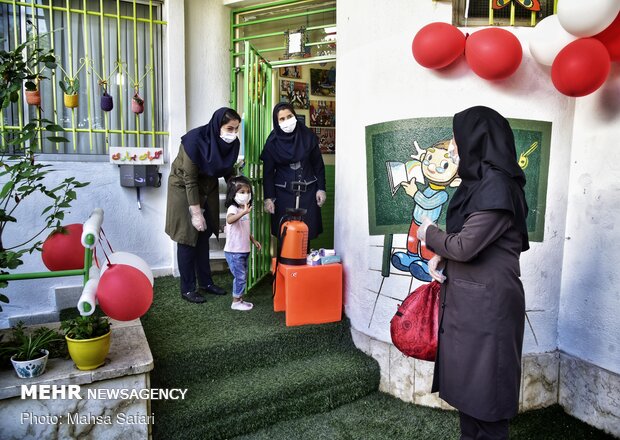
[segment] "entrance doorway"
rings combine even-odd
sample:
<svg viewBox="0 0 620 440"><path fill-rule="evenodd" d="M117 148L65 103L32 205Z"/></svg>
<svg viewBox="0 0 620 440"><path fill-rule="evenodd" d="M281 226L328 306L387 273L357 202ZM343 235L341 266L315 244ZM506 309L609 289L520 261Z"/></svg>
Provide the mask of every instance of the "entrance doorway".
<svg viewBox="0 0 620 440"><path fill-rule="evenodd" d="M334 238L334 217L336 134L336 0L283 0L233 10L231 14L231 59L232 77L230 106L238 110L244 117L243 125L242 154L245 161L244 173L253 181L255 193L255 206L262 209L262 164L259 158L266 139L272 128L272 106L279 102L287 102L293 105L300 120L317 135L325 166L327 200L321 209L323 233L309 243L311 249L333 248ZM250 263L248 289L269 271L269 255L253 254ZM269 215L256 208L253 212L253 232L264 244L269 242Z"/></svg>

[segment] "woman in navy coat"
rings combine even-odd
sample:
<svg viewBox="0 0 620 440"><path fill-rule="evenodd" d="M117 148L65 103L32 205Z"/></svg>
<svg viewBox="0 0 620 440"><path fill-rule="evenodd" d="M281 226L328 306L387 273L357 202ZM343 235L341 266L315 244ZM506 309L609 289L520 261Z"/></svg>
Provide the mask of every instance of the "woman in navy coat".
<svg viewBox="0 0 620 440"><path fill-rule="evenodd" d="M296 114L292 106L286 103L279 103L273 109L273 123L274 127L267 140L260 157L263 162L264 181L263 186L265 200L264 205L267 212L271 213L271 233L277 237L281 220L286 215L286 208L294 208L296 195L292 186L292 182L305 182L306 190L300 194L300 202L299 207L308 210L303 218L309 229L309 241L317 236L323 231L320 208L326 200L324 163L320 152L318 139L315 134L296 118Z"/></svg>

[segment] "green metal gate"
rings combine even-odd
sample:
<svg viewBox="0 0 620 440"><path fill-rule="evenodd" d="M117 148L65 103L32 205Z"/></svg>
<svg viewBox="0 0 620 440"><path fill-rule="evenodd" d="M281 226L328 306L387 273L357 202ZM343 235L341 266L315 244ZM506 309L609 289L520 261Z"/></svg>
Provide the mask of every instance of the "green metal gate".
<svg viewBox="0 0 620 440"><path fill-rule="evenodd" d="M260 156L266 140L272 129L272 67L249 43L245 41L245 53L243 69L244 86L243 95L243 119L244 173L252 182L254 193L251 220L251 229L254 236L263 246L259 253L253 246L250 258L247 285L248 290L258 283L270 270L270 215L263 210L263 176L262 163Z"/></svg>

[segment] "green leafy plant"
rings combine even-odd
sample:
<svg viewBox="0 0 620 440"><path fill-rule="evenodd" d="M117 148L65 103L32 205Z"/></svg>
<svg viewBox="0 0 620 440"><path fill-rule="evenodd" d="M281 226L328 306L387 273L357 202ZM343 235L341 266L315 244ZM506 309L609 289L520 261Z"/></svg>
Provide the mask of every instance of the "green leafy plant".
<svg viewBox="0 0 620 440"><path fill-rule="evenodd" d="M66 320L61 322L61 330L64 331L66 336L72 339L81 340L90 339L105 335L110 331L111 324L106 316L98 316L93 314L88 316L80 316L76 318Z"/></svg>
<svg viewBox="0 0 620 440"><path fill-rule="evenodd" d="M71 75L60 65L57 66L63 72L63 79L58 82L61 88L66 95L75 95L79 94L80 83L78 76L81 70L86 66L86 62L83 62L81 65L73 75Z"/></svg>
<svg viewBox="0 0 620 440"><path fill-rule="evenodd" d="M54 349L57 353L59 350L58 344L66 345L62 335L56 331L45 327L40 327L30 333L27 332L22 321L12 328L12 339L0 345L0 352L3 357L9 357L14 356L13 360L20 361L26 361L36 359L42 356L42 350L47 350L51 353Z"/></svg>
<svg viewBox="0 0 620 440"><path fill-rule="evenodd" d="M25 85L26 90L37 90L37 80L46 79L42 72L46 69L53 71L57 66L55 57L51 49L42 48L40 43L43 38L49 34L39 37L36 32L36 29L29 20L28 39L11 51L0 51L0 101L3 109L9 106L11 103L18 102L22 86Z"/></svg>
<svg viewBox="0 0 620 440"><path fill-rule="evenodd" d="M72 78L65 76L64 80L59 81L59 84L64 93L68 95L75 95L79 94L79 88L80 84L78 78Z"/></svg>
<svg viewBox="0 0 620 440"><path fill-rule="evenodd" d="M0 177L1 181L0 186L0 274L6 274L23 264L22 255L39 250L44 241L36 239L46 230L59 229L66 213L76 196L76 189L88 185L70 177L50 188L45 183L53 169L46 165L37 162L34 151L39 141L57 142L68 142L67 139L56 134L64 132L64 128L47 119L39 118L31 118L27 124L20 128L1 126L2 143L0 150ZM26 89L36 87L36 81L43 68L53 69L57 66L55 57L51 48L41 48L50 44L42 44L40 40L51 34L38 36L35 29L31 27L28 32L27 40L11 51L0 51L0 101L2 109L8 108L14 103L18 102L24 81ZM5 246L3 235L8 225L17 223L17 208L30 195L44 194L49 202L40 215L45 217L41 228L14 245ZM0 304L9 302L8 297L0 292ZM6 288L9 283L5 280L0 280L0 289ZM14 150L9 154L7 147Z"/></svg>

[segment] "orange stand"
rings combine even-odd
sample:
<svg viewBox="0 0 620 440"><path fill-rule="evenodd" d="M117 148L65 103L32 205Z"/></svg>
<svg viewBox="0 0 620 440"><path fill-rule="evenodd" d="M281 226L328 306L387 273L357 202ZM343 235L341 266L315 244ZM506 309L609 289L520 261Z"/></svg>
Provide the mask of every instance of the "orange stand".
<svg viewBox="0 0 620 440"><path fill-rule="evenodd" d="M292 326L310 324L316 324L340 321L342 316L342 265L337 263L327 265L311 266L307 265L297 266L279 264L275 282L274 311L286 311L286 326Z"/></svg>

